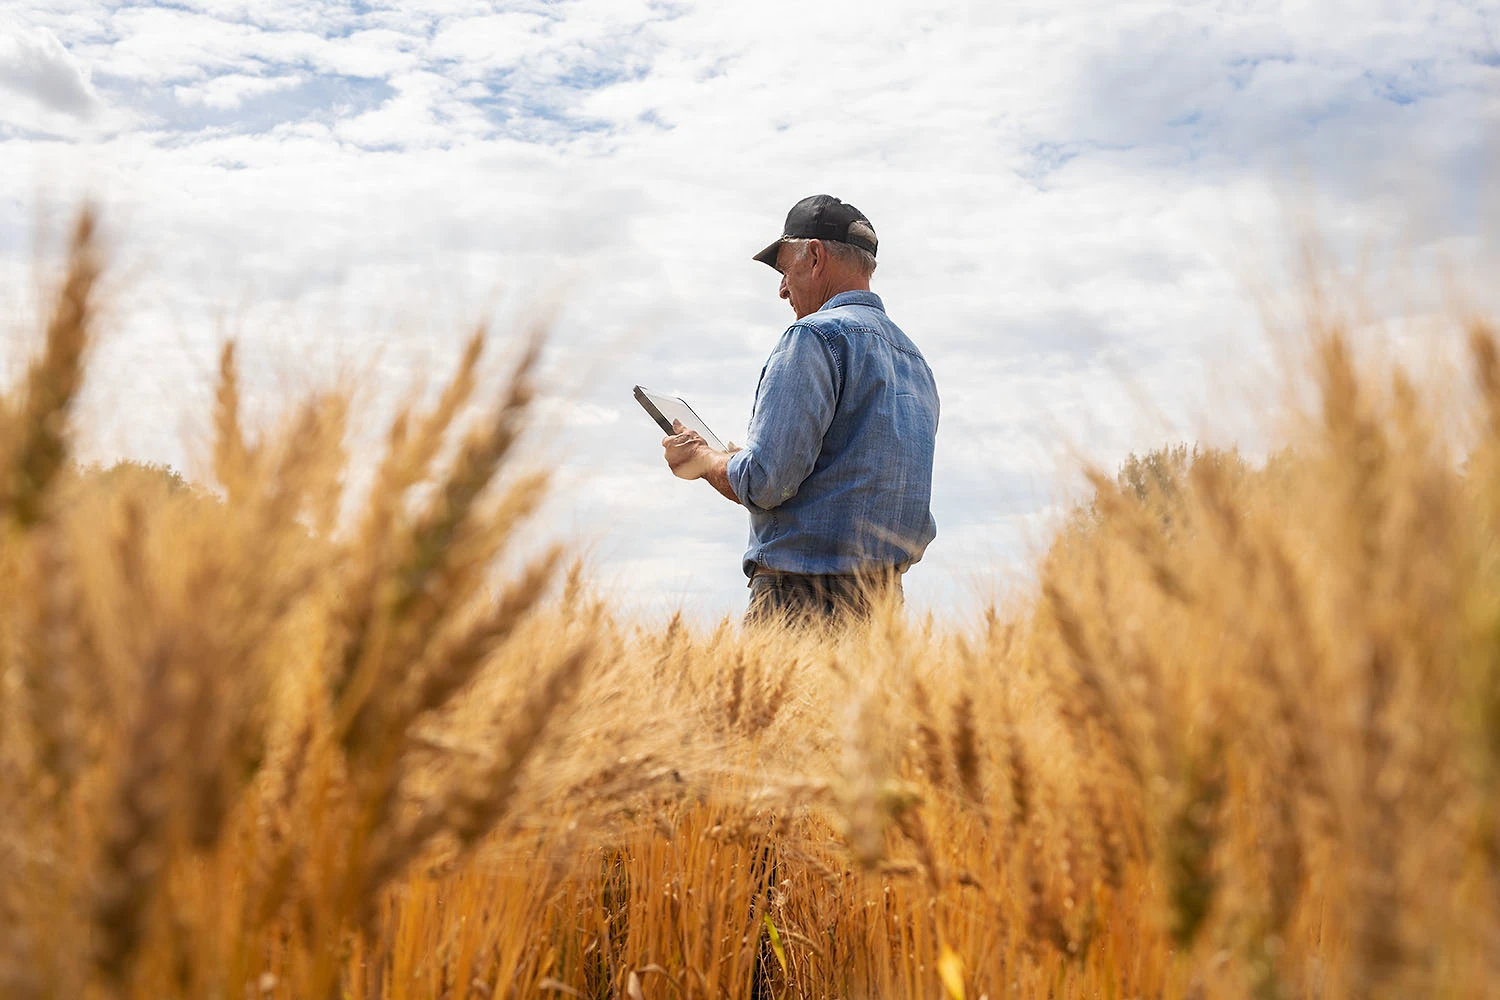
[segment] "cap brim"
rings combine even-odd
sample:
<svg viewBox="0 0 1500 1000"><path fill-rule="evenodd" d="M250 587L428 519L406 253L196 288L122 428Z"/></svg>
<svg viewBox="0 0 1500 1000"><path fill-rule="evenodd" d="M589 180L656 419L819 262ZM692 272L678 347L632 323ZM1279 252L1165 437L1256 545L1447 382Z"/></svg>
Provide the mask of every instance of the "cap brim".
<svg viewBox="0 0 1500 1000"><path fill-rule="evenodd" d="M761 262L775 269L780 247L784 238L779 238L753 257L754 260Z"/></svg>

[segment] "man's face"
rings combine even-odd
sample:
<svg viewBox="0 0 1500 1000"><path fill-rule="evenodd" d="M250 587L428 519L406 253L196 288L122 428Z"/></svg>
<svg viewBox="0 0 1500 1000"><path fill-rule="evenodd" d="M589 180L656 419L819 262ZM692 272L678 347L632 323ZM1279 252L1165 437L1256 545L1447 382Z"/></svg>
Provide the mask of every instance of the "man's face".
<svg viewBox="0 0 1500 1000"><path fill-rule="evenodd" d="M780 298L789 301L796 317L800 319L816 310L821 303L815 302L811 286L813 282L813 256L807 244L782 244L778 252L776 268L782 275L779 291Z"/></svg>

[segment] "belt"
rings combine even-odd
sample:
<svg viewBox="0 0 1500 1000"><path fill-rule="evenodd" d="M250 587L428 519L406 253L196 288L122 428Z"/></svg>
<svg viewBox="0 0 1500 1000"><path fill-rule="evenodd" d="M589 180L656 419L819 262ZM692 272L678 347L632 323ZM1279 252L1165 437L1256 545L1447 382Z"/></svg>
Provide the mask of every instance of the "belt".
<svg viewBox="0 0 1500 1000"><path fill-rule="evenodd" d="M806 574L774 570L756 563L753 567L747 583L747 588L753 586L754 580L760 577L815 580L830 580L853 581L861 579L861 575L852 573L838 574ZM892 567L898 576L905 569Z"/></svg>

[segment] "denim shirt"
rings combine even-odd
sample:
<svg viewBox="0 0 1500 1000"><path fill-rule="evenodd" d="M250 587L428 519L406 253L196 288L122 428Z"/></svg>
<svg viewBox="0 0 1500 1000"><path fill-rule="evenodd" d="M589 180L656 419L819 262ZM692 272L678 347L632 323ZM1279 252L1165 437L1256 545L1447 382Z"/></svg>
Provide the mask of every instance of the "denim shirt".
<svg viewBox="0 0 1500 1000"><path fill-rule="evenodd" d="M786 330L761 372L745 446L728 460L728 479L750 516L751 535L743 566L748 577L757 563L774 571L810 574L842 574L885 567L903 570L918 560L937 533L929 502L940 403L933 374L918 348L887 315L880 297L866 290L840 293Z"/></svg>

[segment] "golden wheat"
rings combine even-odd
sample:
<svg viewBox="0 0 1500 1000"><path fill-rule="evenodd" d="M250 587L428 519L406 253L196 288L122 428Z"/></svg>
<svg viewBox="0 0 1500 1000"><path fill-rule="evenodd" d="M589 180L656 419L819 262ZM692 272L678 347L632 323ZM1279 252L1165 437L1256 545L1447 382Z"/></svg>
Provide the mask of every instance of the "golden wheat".
<svg viewBox="0 0 1500 1000"><path fill-rule="evenodd" d="M592 590L581 560L554 592L566 545L532 546L524 526L545 499L546 475L512 466L537 387L540 339L525 338L497 407L466 425L491 337L476 332L433 408L396 413L366 494L346 498L348 394L314 393L262 429L246 420L234 344L222 350L212 423L216 492L146 467L85 470L69 465L69 416L82 384L103 262L92 214L81 215L36 363L0 403L0 974L5 997L491 998L496 997L1500 997L1500 352L1492 325L1466 319L1473 385L1466 425L1442 424L1406 371L1362 359L1346 323L1325 304L1307 322L1316 401L1287 447L1256 467L1227 452L1168 450L1091 477L1094 491L1041 558L1035 594L989 610L977 629L878 607L869 627L823 632L622 621ZM523 541L529 555L504 579L494 571Z"/></svg>

